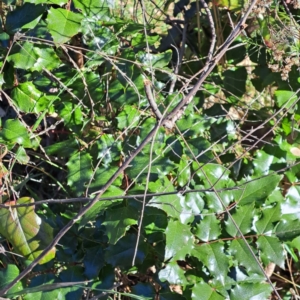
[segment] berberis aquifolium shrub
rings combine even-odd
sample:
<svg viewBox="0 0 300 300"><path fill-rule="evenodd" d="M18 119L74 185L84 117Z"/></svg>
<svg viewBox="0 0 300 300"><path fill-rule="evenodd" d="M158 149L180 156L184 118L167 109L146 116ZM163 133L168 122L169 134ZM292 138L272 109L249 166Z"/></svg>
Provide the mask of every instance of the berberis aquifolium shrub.
<svg viewBox="0 0 300 300"><path fill-rule="evenodd" d="M241 299L298 299L300 234L300 166L299 111L298 98L300 77L299 68L299 5L297 1L177 1L28 0L21 1L7 0L1 2L0 65L1 102L0 163L1 196L0 217L0 297L12 299L198 299L202 300Z"/></svg>

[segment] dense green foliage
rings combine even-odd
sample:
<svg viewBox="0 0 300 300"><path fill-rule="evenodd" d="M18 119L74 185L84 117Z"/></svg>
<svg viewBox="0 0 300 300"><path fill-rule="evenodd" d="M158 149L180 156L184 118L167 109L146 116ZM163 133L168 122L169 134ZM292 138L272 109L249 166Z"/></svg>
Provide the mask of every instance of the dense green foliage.
<svg viewBox="0 0 300 300"><path fill-rule="evenodd" d="M240 299L291 299L299 285L300 217L299 159L300 155L298 92L300 80L299 43L300 22L297 2L258 1L225 54L207 76L172 128L165 126L155 127L159 121L146 91L148 86L161 114L166 116L183 100L201 76L207 60L214 62L208 51L216 40L212 55L220 48L249 5L241 1L217 1L209 2L182 0L175 3L171 1L47 0L1 1L0 66L1 101L0 106L1 125L0 140L1 192L0 223L0 297L31 299L87 299L91 298L114 299L117 293L122 299L199 299L203 300ZM7 285L32 263L54 239L55 244L39 263L7 292L3 292ZM99 194L101 198L79 218L75 216ZM118 171L142 144L142 148L122 173ZM55 236L72 220L75 224L58 240ZM153 128L157 129L149 143L142 143Z"/></svg>

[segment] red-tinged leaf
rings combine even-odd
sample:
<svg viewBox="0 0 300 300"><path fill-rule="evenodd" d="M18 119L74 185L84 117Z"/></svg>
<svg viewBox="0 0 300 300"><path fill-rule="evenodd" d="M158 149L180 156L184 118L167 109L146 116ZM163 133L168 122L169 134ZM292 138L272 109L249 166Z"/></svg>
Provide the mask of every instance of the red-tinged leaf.
<svg viewBox="0 0 300 300"><path fill-rule="evenodd" d="M6 238L13 246L13 251L24 256L29 260L34 260L53 239L53 229L36 214L34 210L34 205L26 207L22 207L14 208L9 206L20 204L27 204L34 203L34 199L27 197L23 197L17 201L11 201L4 204L8 207L8 209L0 208L0 234ZM44 258L40 262L40 264L46 263L55 257L55 248L52 248Z"/></svg>

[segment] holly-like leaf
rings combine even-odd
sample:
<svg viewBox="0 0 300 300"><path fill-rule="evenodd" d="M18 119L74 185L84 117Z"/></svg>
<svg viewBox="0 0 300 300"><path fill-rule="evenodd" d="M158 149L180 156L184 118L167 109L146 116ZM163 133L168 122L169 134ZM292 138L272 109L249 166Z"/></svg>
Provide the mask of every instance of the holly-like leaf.
<svg viewBox="0 0 300 300"><path fill-rule="evenodd" d="M282 268L284 268L284 263L285 259L283 247L281 243L279 241L277 237L264 236L260 236L257 241L258 246L261 251L261 257L264 262L266 265L270 262L273 262Z"/></svg>
<svg viewBox="0 0 300 300"><path fill-rule="evenodd" d="M4 288L19 275L19 270L17 266L12 264L8 264L5 268L0 270L0 289L2 289ZM20 280L15 286L10 289L8 293L13 293L18 291L22 289L22 284ZM0 213L1 215L1 211Z"/></svg>
<svg viewBox="0 0 300 300"><path fill-rule="evenodd" d="M6 238L13 246L13 251L22 255L29 260L33 260L43 251L46 246L48 246L53 239L53 229L34 212L34 205L23 207L13 208L9 206L20 204L33 204L34 200L25 196L17 201L11 201L4 204L9 209L0 208L0 234ZM40 262L41 264L52 260L55 256L55 248L52 248Z"/></svg>
<svg viewBox="0 0 300 300"><path fill-rule="evenodd" d="M89 279L97 277L101 268L105 265L104 256L104 251L102 247L97 246L90 248L86 249L86 251L85 256L83 261L85 269L84 273Z"/></svg>
<svg viewBox="0 0 300 300"><path fill-rule="evenodd" d="M224 297L217 293L216 289L208 285L207 283L203 282L199 282L193 286L192 291L191 299L195 299L208 300L223 300L224 298Z"/></svg>
<svg viewBox="0 0 300 300"><path fill-rule="evenodd" d="M70 158L66 165L67 165L68 169L68 184L75 194L79 196L84 194L87 184L88 184L93 173L92 168L92 161L91 157L89 153L82 152L78 152L74 154L70 157Z"/></svg>
<svg viewBox="0 0 300 300"><path fill-rule="evenodd" d="M225 282L225 278L228 272L229 266L228 257L224 253L224 246L223 242L214 242L216 243L203 244L199 246L195 246L195 248L192 252L192 255L198 258L209 270L214 277L218 280L224 284Z"/></svg>
<svg viewBox="0 0 300 300"><path fill-rule="evenodd" d="M22 145L26 148L35 148L37 147L39 142L39 138L30 139L28 132L24 125L17 119L16 120L8 119L4 124L2 131L2 135L3 139L9 142L9 143Z"/></svg>
<svg viewBox="0 0 300 300"><path fill-rule="evenodd" d="M274 226L274 222L279 221L281 216L280 205L276 205L275 207L271 207L263 209L262 212L262 217L254 223L254 225L256 229L259 234L267 233L273 230Z"/></svg>
<svg viewBox="0 0 300 300"><path fill-rule="evenodd" d="M8 13L6 17L6 24L5 28L7 32L11 34L15 33L22 28L25 29L25 28L30 29L34 28L39 21L42 16L42 15L46 9L46 6L40 5L36 5L28 3L19 6L13 11Z"/></svg>
<svg viewBox="0 0 300 300"><path fill-rule="evenodd" d="M246 271L250 273L262 274L262 272L256 261L253 257L252 254L242 238L237 238L239 239L234 239L231 243L229 249L230 253L232 254L239 264L241 266L245 267Z"/></svg>
<svg viewBox="0 0 300 300"><path fill-rule="evenodd" d="M177 260L173 260L167 264L166 267L161 270L160 271L158 275L159 275L159 279L164 282L165 281L169 282L171 284L179 284L183 285L186 281L186 279L184 275L184 270L180 267L176 261Z"/></svg>
<svg viewBox="0 0 300 300"><path fill-rule="evenodd" d="M57 67L60 63L60 61L53 49L48 47L44 45L36 45L32 43L26 42L21 45L17 44L13 47L12 51L7 60L13 62L15 67L26 70L37 71L42 71L44 67L49 71Z"/></svg>
<svg viewBox="0 0 300 300"><path fill-rule="evenodd" d="M120 113L119 113L117 117L118 123L118 128L122 130L122 129L127 128L131 128L135 126L136 126L139 121L140 117L140 113L139 112L135 107L127 105L126 104Z"/></svg>
<svg viewBox="0 0 300 300"><path fill-rule="evenodd" d="M13 89L12 94L12 98L17 107L22 111L25 112L29 113L34 111L38 113L37 108L36 110L37 103L43 94L38 90L35 87L31 82L25 82L27 83L20 84L15 88Z"/></svg>
<svg viewBox="0 0 300 300"><path fill-rule="evenodd" d="M220 224L218 223L220 223L215 216L216 215L209 215L202 218L204 219L199 222L201 223L196 225L195 234L199 239L206 242L217 239L221 233Z"/></svg>
<svg viewBox="0 0 300 300"><path fill-rule="evenodd" d="M132 265L134 254L136 251L135 264L141 264L144 260L147 254L148 250L147 244L140 238L139 244L136 250L136 246L137 236L134 234L127 234L118 241L116 245L111 245L106 249L105 256L105 261L113 266L121 266L125 268L131 267Z"/></svg>
<svg viewBox="0 0 300 300"><path fill-rule="evenodd" d="M165 232L166 236L165 261L174 256L177 260L184 260L186 256L191 252L194 246L194 238L190 230L190 226L182 224L177 220L170 219L168 225Z"/></svg>
<svg viewBox="0 0 300 300"><path fill-rule="evenodd" d="M189 161L187 156L185 155L183 155L179 163L178 171L177 169L178 174L177 178L179 186L183 187L185 185L190 181L191 172L190 161Z"/></svg>
<svg viewBox="0 0 300 300"><path fill-rule="evenodd" d="M282 107L284 104L286 108L288 108L294 104L298 99L297 94L294 92L292 91L278 90L274 92L275 98L275 99L278 106L281 107Z"/></svg>
<svg viewBox="0 0 300 300"><path fill-rule="evenodd" d="M234 300L247 299L254 299L261 300L268 299L272 291L272 287L267 283L242 283L244 284L239 284L235 286L231 292L230 297L230 299Z"/></svg>
<svg viewBox="0 0 300 300"><path fill-rule="evenodd" d="M59 8L57 9L51 7L48 13L47 20L48 26L47 24L48 29L52 36L55 43L59 43L60 44L65 43L71 39L75 35L80 31L81 23L83 16L75 13L69 10Z"/></svg>
<svg viewBox="0 0 300 300"><path fill-rule="evenodd" d="M236 211L233 213L231 215L235 222L238 227L243 234L246 234L251 231L253 216L255 211L254 210L254 203L251 204L238 207ZM228 217L227 221L225 221L227 233L231 235L232 237L236 237L239 233L238 229L236 227L233 223L231 219L231 218Z"/></svg>
<svg viewBox="0 0 300 300"><path fill-rule="evenodd" d="M124 236L126 232L130 227L132 225L133 225L137 224L138 220L138 212L134 209L136 208L128 206L126 207L116 208L112 210L107 211L106 214L105 220L103 223L104 226L106 226L106 230L110 245L111 244L116 244L120 238Z"/></svg>
<svg viewBox="0 0 300 300"><path fill-rule="evenodd" d="M242 188L245 186L244 190L241 191L241 196L238 202L239 205L245 205L250 203L257 202L265 201L268 196L273 192L278 185L283 176L278 175L271 175L269 176L263 177L258 179L254 179L242 186L240 187Z"/></svg>

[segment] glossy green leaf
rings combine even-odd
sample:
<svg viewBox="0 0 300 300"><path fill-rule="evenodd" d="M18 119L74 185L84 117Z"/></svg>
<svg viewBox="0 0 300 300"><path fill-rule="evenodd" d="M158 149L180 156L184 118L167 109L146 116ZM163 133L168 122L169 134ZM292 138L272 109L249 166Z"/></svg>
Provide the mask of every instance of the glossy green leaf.
<svg viewBox="0 0 300 300"><path fill-rule="evenodd" d="M244 284L239 284L235 286L231 292L230 297L230 299L234 300L247 299L252 299L263 300L268 299L272 291L272 287L267 283L242 283Z"/></svg>
<svg viewBox="0 0 300 300"><path fill-rule="evenodd" d="M160 68L164 67L169 64L170 61L172 56L172 50L171 52L170 50L165 52L157 54L148 53L143 51L144 52L140 52L137 54L137 58L142 62L145 67L156 68Z"/></svg>
<svg viewBox="0 0 300 300"><path fill-rule="evenodd" d="M195 232L196 237L203 241L207 242L212 240L216 240L219 236L221 233L220 223L214 215L207 215L209 216L204 216L203 220L200 221L200 224L197 224L195 230L194 234Z"/></svg>
<svg viewBox="0 0 300 300"><path fill-rule="evenodd" d="M74 154L70 157L70 158L66 165L67 165L68 169L68 174L67 178L68 180L68 184L74 193L79 196L82 195L85 191L86 187L90 181L91 177L93 173L92 168L92 160L90 154L82 152L78 152Z"/></svg>
<svg viewBox="0 0 300 300"><path fill-rule="evenodd" d="M13 62L15 67L26 70L37 71L41 71L45 68L49 70L49 71L59 66L60 62L58 57L52 48L50 48L44 45L36 45L32 43L26 42L23 45L17 44L13 47L12 51L7 60Z"/></svg>
<svg viewBox="0 0 300 300"><path fill-rule="evenodd" d="M276 205L275 207L271 207L263 209L262 212L262 216L258 221L254 223L254 225L256 229L259 234L268 233L269 233L274 229L274 225L276 221L279 221L281 216L280 205Z"/></svg>
<svg viewBox="0 0 300 300"><path fill-rule="evenodd" d="M53 229L34 212L34 205L26 207L12 208L9 206L19 204L27 204L34 203L34 200L30 198L25 197L20 199L16 202L12 201L4 204L10 209L0 208L0 220L1 224L0 229L0 234L6 238L13 246L13 250L17 253L21 254L29 260L34 260L53 239ZM55 247L39 262L42 264L52 260L55 256Z"/></svg>
<svg viewBox="0 0 300 300"><path fill-rule="evenodd" d="M39 21L46 9L46 7L42 5L36 5L28 3L26 3L23 5L18 7L13 11L8 13L6 17L6 28L7 32L11 34L15 33L21 29L21 28L25 29L30 29L34 28Z"/></svg>
<svg viewBox="0 0 300 300"><path fill-rule="evenodd" d="M247 246L242 238L237 238L239 239L234 239L231 243L229 249L230 252L237 261L239 265L245 267L247 273L251 273L262 274L262 272L255 259ZM252 249L254 252L255 253L255 249ZM248 240L248 243L250 243L250 240Z"/></svg>
<svg viewBox="0 0 300 300"><path fill-rule="evenodd" d="M114 6L114 1L98 0L91 0L88 2L88 6L85 0L74 0L74 4L76 8L76 9L80 9L83 13L83 14L87 16L99 18L99 16L101 16L103 12L106 8L113 8Z"/></svg>
<svg viewBox="0 0 300 300"><path fill-rule="evenodd" d="M203 244L199 246L195 246L195 248L192 252L192 255L198 258L208 269L214 277L218 280L223 283L225 282L225 278L229 270L229 264L228 257L224 253L224 246L223 242L213 242L215 243Z"/></svg>
<svg viewBox="0 0 300 300"><path fill-rule="evenodd" d="M121 113L117 115L118 124L118 128L122 130L122 129L127 128L131 128L135 126L136 126L139 121L140 117L139 111L134 107L127 105L125 105Z"/></svg>
<svg viewBox="0 0 300 300"><path fill-rule="evenodd" d="M258 179L254 179L247 183L242 186L243 190L241 194L241 196L238 202L239 205L244 205L249 204L255 202L260 202L265 201L268 196L273 192L278 185L279 183L282 178L282 176L278 175L271 175L269 176L263 177Z"/></svg>
<svg viewBox="0 0 300 300"><path fill-rule="evenodd" d="M16 153L16 160L21 164L25 164L25 165L29 163L30 157L26 154L26 150L22 147L20 147L22 146L18 147L18 149Z"/></svg>
<svg viewBox="0 0 300 300"><path fill-rule="evenodd" d="M258 237L257 244L258 246L261 251L261 256L266 265L270 262L273 262L282 268L284 268L284 264L285 258L283 247L281 243L279 241L277 237L261 236Z"/></svg>
<svg viewBox="0 0 300 300"><path fill-rule="evenodd" d="M282 107L284 105L286 109L287 109L294 104L297 100L298 99L296 94L295 93L291 91L278 90L276 91L275 92L275 98L276 104L280 107Z"/></svg>
<svg viewBox="0 0 300 300"><path fill-rule="evenodd" d="M287 215L286 217L282 217L279 223L276 227L276 236L282 241L290 241L294 239L296 237L300 235L300 223L298 218L294 219L296 218L290 219Z"/></svg>
<svg viewBox="0 0 300 300"><path fill-rule="evenodd" d="M176 220L170 219L167 227L165 232L166 236L165 261L173 257L174 257L178 260L184 260L186 255L190 254L194 246L194 238L192 234L189 226L182 224Z"/></svg>
<svg viewBox="0 0 300 300"><path fill-rule="evenodd" d="M181 267L180 267L176 261L173 260L167 264L159 273L159 279L162 281L166 281L170 283L171 284L181 284L185 283L186 279L185 280L184 272Z"/></svg>
<svg viewBox="0 0 300 300"><path fill-rule="evenodd" d="M23 2L27 3L40 4L56 4L60 6L61 6L67 3L69 1L67 0L26 0Z"/></svg>
<svg viewBox="0 0 300 300"><path fill-rule="evenodd" d="M27 82L19 85L15 88L13 89L12 94L13 101L14 101L16 105L21 111L26 112L32 112L34 111L38 113L38 109L37 104L42 95L42 93L38 90L35 87L31 82Z"/></svg>
<svg viewBox="0 0 300 300"><path fill-rule="evenodd" d="M85 269L84 273L89 279L97 277L99 273L101 268L105 265L104 254L104 249L98 246L94 247L88 248L86 251L85 256L83 261Z"/></svg>
<svg viewBox="0 0 300 300"><path fill-rule="evenodd" d="M47 21L48 24L47 27L52 36L54 42L60 44L64 43L68 41L75 35L80 31L80 23L83 17L79 14L77 14L69 10L59 8L55 10L52 6L48 12Z"/></svg>
<svg viewBox="0 0 300 300"><path fill-rule="evenodd" d="M206 283L204 282L199 282L192 288L192 292L191 299L195 299L212 300L220 300L224 299L224 297L217 293L217 291L212 287Z"/></svg>
<svg viewBox="0 0 300 300"><path fill-rule="evenodd" d="M2 132L2 138L11 143L18 144L23 146L26 148L34 148L38 145L39 139L35 138L31 140L28 132L24 125L18 120L16 119L17 120L8 119L4 124Z"/></svg>
<svg viewBox="0 0 300 300"><path fill-rule="evenodd" d="M104 213L108 207L116 205L122 201L122 199L118 199L118 196L122 196L124 192L119 188L112 185L103 195L103 197L116 197L116 199L112 200L107 200L103 201L99 200L93 207L89 209L87 213L81 218L80 223L80 228L84 226L89 222L92 220L94 220L100 215L104 214Z"/></svg>
<svg viewBox="0 0 300 300"><path fill-rule="evenodd" d="M135 209L134 207L126 206L128 207L124 207L116 208L112 210L108 210L106 213L105 220L103 224L106 228L107 234L109 241L110 244L115 244L117 243L119 239L123 237L130 227L132 225L136 225L138 222L138 213Z"/></svg>
<svg viewBox="0 0 300 300"><path fill-rule="evenodd" d="M239 206L235 212L231 214L232 217L240 230L244 235L250 232L251 231L252 223L255 211L254 208L254 203L251 204L242 206ZM233 237L235 237L238 235L240 235L239 232L234 224L229 216L225 222L226 226L226 230L229 235Z"/></svg>
<svg viewBox="0 0 300 300"><path fill-rule="evenodd" d="M19 275L19 270L17 266L12 264L8 264L6 267L0 270L0 289L4 288L11 282ZM8 293L13 293L21 290L22 289L22 283L20 282L18 282L14 287L10 289Z"/></svg>
<svg viewBox="0 0 300 300"><path fill-rule="evenodd" d="M178 175L178 183L180 186L184 186L185 185L190 181L191 173L190 161L186 155L183 155L180 161L179 166L177 171Z"/></svg>

